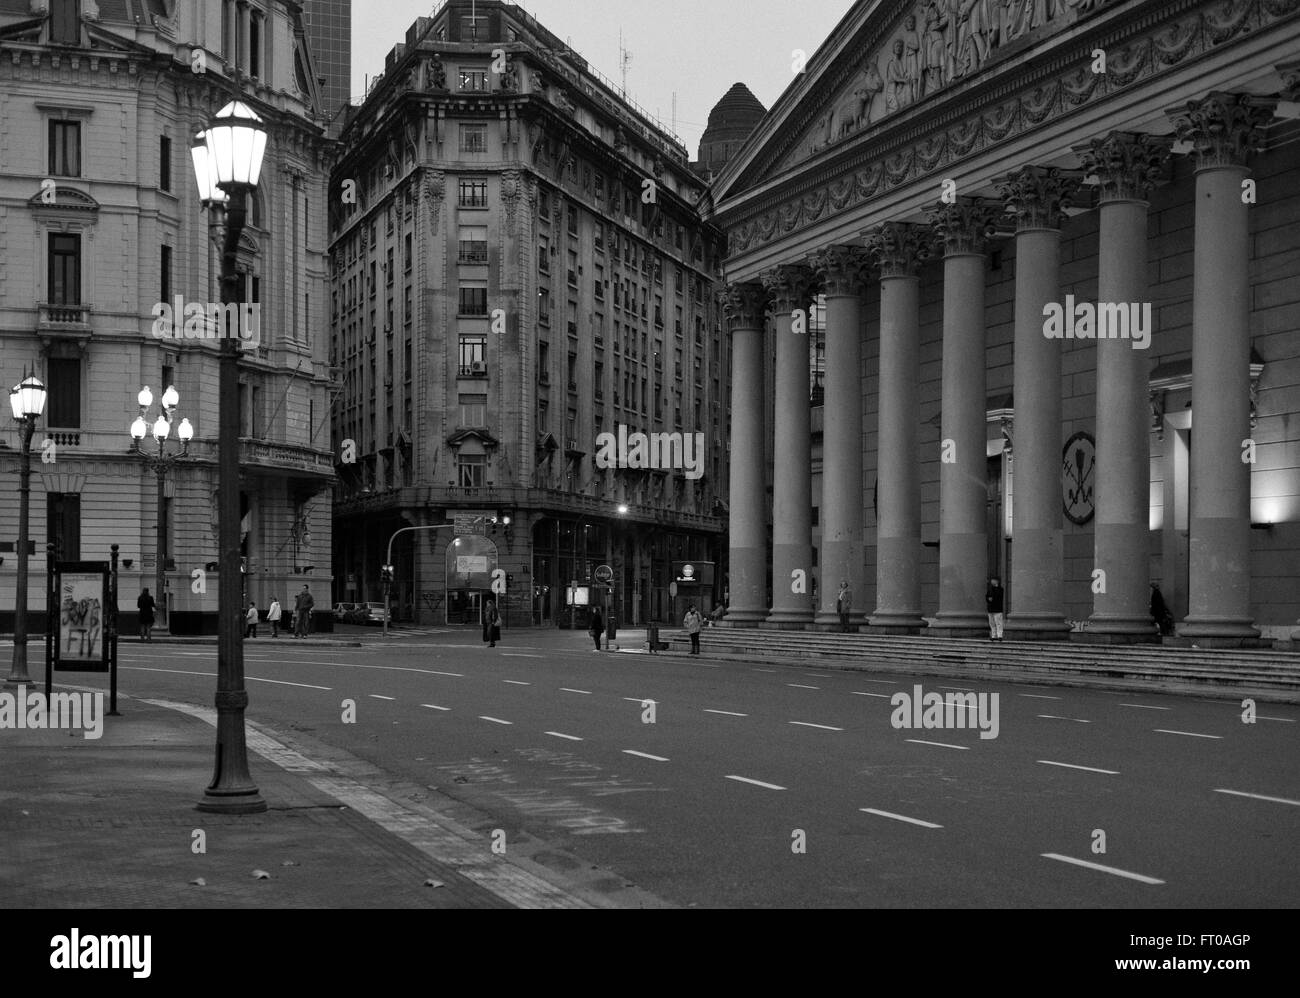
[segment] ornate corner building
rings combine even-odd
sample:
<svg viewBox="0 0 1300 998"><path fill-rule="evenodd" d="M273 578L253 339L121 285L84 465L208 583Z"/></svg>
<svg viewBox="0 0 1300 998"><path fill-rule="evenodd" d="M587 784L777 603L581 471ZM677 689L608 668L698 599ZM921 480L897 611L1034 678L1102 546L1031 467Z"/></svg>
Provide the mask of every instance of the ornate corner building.
<svg viewBox="0 0 1300 998"><path fill-rule="evenodd" d="M504 573L503 616L510 626L582 623L586 611L569 606L569 586L591 587L602 564L613 570L607 600L625 624L666 619L672 608L673 562L721 560L726 488L728 359L714 287L722 252L720 232L699 217L707 189L683 146L522 9L509 3L453 1L411 27L363 101L343 122L330 196L331 354L342 387L332 415L339 476L334 561L340 601L382 600L381 569L397 529L507 516L484 537L436 530L403 534L392 547L393 603L399 618L438 623L477 622L495 570ZM678 459L649 466L601 444L621 433L672 436Z"/></svg>
<svg viewBox="0 0 1300 998"><path fill-rule="evenodd" d="M156 304L218 302L221 247L200 205L189 154L192 138L235 93L264 119L269 133L260 189L252 200L238 257L246 301L260 306L259 345L241 356L241 476L247 597L264 608L276 594L283 601L314 572L318 590L328 592L333 464L329 453L324 200L329 153L318 87L298 3L273 0L179 4L171 0L0 0L0 383L7 389L30 367L50 392L35 440L31 519L33 592L40 592L47 540L56 542L62 560L108 560L110 544L119 544L124 609L144 587L153 588L159 558L164 562L173 632L213 632L216 627L218 340L158 336ZM188 418L196 431L187 456L168 470L161 497L151 468L132 451L129 430L144 385L158 398L169 384L181 395L175 418ZM0 631L13 619L17 502L6 484L0 504ZM0 480L12 482L18 439L7 416L0 424ZM163 550L157 549L158 517L163 518Z"/></svg>
<svg viewBox="0 0 1300 998"><path fill-rule="evenodd" d="M1300 90L1300 0L886 0L856 4L712 185L709 218L725 230L733 393L730 520L731 621L785 627L823 627L835 621L836 578L853 587L852 624L905 633L983 634L986 578L1007 580L1008 632L1023 637L1118 641L1156 640L1149 583L1159 583L1183 641L1234 646L1287 637L1300 614L1300 261ZM826 299L824 430L816 453L803 400L807 352L788 346L793 314L819 293ZM792 574L819 563L825 580L817 607L790 592ZM771 479L776 513L769 533L762 484Z"/></svg>

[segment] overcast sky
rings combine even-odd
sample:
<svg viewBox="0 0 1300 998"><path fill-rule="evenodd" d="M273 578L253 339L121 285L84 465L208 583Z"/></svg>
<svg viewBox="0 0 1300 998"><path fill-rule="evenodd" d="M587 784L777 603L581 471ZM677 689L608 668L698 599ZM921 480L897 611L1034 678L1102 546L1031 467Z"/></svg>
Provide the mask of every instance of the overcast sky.
<svg viewBox="0 0 1300 998"><path fill-rule="evenodd" d="M791 52L801 47L810 57L852 5L852 0L669 0L529 0L519 5L616 85L620 84L619 29L631 57L627 77L628 96L671 128L673 93L677 93L677 133L694 159L709 110L734 82L744 82L768 109L792 81ZM366 76L381 73L388 50L405 39L405 32L418 16L427 16L436 5L428 0L353 0L352 94L363 96Z"/></svg>

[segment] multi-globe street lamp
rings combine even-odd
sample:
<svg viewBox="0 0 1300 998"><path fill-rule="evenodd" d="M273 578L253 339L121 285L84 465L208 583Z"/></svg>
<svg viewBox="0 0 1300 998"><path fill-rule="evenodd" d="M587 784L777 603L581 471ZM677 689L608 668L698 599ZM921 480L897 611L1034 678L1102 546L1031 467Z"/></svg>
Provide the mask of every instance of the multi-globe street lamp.
<svg viewBox="0 0 1300 998"><path fill-rule="evenodd" d="M27 668L27 606L29 539L29 510L31 463L31 441L37 420L43 412L47 395L46 388L40 380L24 371L22 379L9 393L13 418L20 423L20 497L17 566L15 591L14 647L9 682L19 684L31 683ZM53 626L53 622L47 619L46 628Z"/></svg>
<svg viewBox="0 0 1300 998"><path fill-rule="evenodd" d="M198 806L203 811L240 814L264 812L268 807L253 782L248 766L244 719L248 698L244 685L244 667L242 650L243 588L241 565L238 375L240 343L235 329L225 330L220 345L218 466L218 533L219 545L217 729L216 757L213 778ZM247 197L258 187L267 137L261 118L241 101L232 101L222 108L194 141L191 152L200 197L207 209L224 217L220 296L223 309L238 302L239 276L236 267L239 240L245 225Z"/></svg>
<svg viewBox="0 0 1300 998"><path fill-rule="evenodd" d="M169 454L165 454L165 444L170 435L174 411L179 403L179 396L174 386L168 386L159 401L160 413L152 426L152 435L157 445L157 454L149 454L141 445L150 429L146 416L154 400L151 390L146 385L138 394L139 414L129 427L134 449L155 472L157 480L156 572L155 579L156 604L162 616L163 627L169 627L170 620L165 588L165 561L167 546L165 483L167 472L178 460L186 456L194 430L188 418L181 418L175 434L181 445L180 451Z"/></svg>

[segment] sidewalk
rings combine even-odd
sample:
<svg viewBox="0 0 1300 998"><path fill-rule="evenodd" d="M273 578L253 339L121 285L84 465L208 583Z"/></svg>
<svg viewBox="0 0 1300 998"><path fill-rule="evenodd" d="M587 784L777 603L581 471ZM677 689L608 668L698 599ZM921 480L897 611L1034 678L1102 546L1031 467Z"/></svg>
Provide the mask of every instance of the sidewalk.
<svg viewBox="0 0 1300 998"><path fill-rule="evenodd" d="M250 724L248 731L250 769L269 811L251 816L212 815L194 809L212 773L215 737L207 709L123 697L120 717L105 717L102 739L85 739L81 731L0 729L0 842L0 906L11 908L305 908L365 907L404 908L581 907L620 905L596 873L591 884L565 884L527 859L528 844L520 840L511 862L491 853L487 820L430 788L397 785L360 761L328 749L313 760ZM196 830L206 835L206 853L193 852ZM254 870L266 871L270 879L255 879ZM621 903L640 903L627 892ZM13 686L0 691L16 697Z"/></svg>

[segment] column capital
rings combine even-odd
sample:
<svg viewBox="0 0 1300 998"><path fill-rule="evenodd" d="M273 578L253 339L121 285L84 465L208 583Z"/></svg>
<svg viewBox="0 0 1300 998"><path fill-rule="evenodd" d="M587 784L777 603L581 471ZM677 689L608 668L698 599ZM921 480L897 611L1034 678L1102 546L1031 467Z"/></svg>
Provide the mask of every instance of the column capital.
<svg viewBox="0 0 1300 998"><path fill-rule="evenodd" d="M767 300L767 294L762 284L755 282L729 283L720 295L725 316L733 332L739 329L762 329L764 325L764 316Z"/></svg>
<svg viewBox="0 0 1300 998"><path fill-rule="evenodd" d="M864 289L870 264L867 252L863 247L852 245L833 245L811 254L810 263L827 296L859 296Z"/></svg>
<svg viewBox="0 0 1300 998"><path fill-rule="evenodd" d="M1281 93L1281 99L1292 102L1300 102L1300 59L1276 65L1275 69L1282 78L1283 86Z"/></svg>
<svg viewBox="0 0 1300 998"><path fill-rule="evenodd" d="M1170 153L1171 141L1167 138L1144 133L1115 132L1075 149L1081 161L1085 175L1098 177L1101 201L1126 200L1143 200L1160 177Z"/></svg>
<svg viewBox="0 0 1300 998"><path fill-rule="evenodd" d="M1173 124L1179 141L1190 142L1197 159L1197 169L1245 166L1251 153L1260 148L1263 138L1262 129L1272 117L1276 99L1262 98L1247 94L1215 91L1200 99L1188 101L1184 107L1166 112Z"/></svg>
<svg viewBox="0 0 1300 998"><path fill-rule="evenodd" d="M806 307L814 295L813 275L808 267L800 264L784 264L761 273L760 279L769 296L771 309L778 314L788 314L797 309Z"/></svg>
<svg viewBox="0 0 1300 998"><path fill-rule="evenodd" d="M895 277L917 277L920 265L930 258L933 241L933 231L929 226L899 222L886 222L866 232L867 248L875 263L880 269L882 278Z"/></svg>
<svg viewBox="0 0 1300 998"><path fill-rule="evenodd" d="M981 198L958 198L956 202L951 204L942 201L927 209L934 238L942 248L945 256L969 253L985 254L989 238L996 230L998 220L1002 214L995 202Z"/></svg>
<svg viewBox="0 0 1300 998"><path fill-rule="evenodd" d="M1080 185L1080 179L1076 174L1068 173L1058 168L1030 165L1011 172L999 186L999 193L1009 214L1015 219L1017 231L1033 229L1060 229L1065 217L1065 212L1072 204Z"/></svg>

